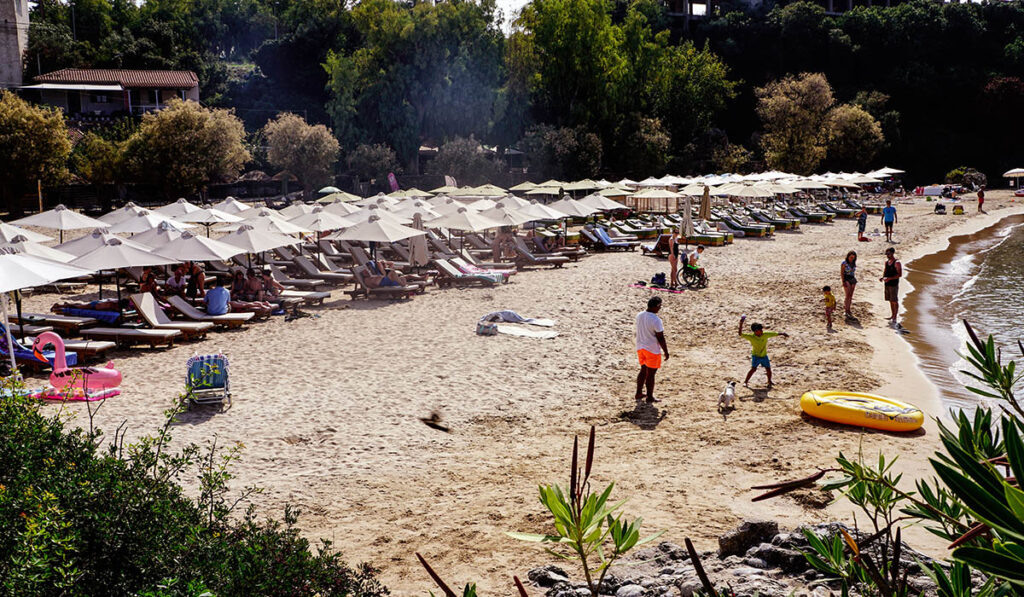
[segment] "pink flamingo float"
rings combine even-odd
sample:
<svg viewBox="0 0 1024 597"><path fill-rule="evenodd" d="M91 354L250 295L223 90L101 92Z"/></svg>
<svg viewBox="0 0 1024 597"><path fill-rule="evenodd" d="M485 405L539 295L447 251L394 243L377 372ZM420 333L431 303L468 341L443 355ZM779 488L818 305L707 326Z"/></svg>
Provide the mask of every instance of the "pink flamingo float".
<svg viewBox="0 0 1024 597"><path fill-rule="evenodd" d="M79 367L71 368L67 367L64 342L58 334L51 332L43 332L37 336L32 347L41 352L46 345L52 344L55 352L54 362L50 379L50 383L54 391L53 396L47 395L42 397L50 398L78 400L96 400L116 395L121 392L116 389L122 383L122 373L114 368L112 360L103 367Z"/></svg>

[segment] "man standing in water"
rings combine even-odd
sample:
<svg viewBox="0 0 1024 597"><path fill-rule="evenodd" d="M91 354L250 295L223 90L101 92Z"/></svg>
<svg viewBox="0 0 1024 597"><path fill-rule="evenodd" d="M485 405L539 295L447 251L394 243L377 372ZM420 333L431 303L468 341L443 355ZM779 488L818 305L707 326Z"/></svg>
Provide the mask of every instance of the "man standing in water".
<svg viewBox="0 0 1024 597"><path fill-rule="evenodd" d="M635 398L638 402L644 398L644 391L646 387L646 399L648 403L661 402L654 395L655 376L661 365L662 353L666 362L669 358L669 353L664 336L664 330L662 321L657 314L661 309L662 299L658 297L651 297L648 302L646 311L637 314L636 321L635 341L639 362L641 366L637 379L637 386Z"/></svg>
<svg viewBox="0 0 1024 597"><path fill-rule="evenodd" d="M884 226L886 238L887 242L893 242L892 237L894 224L898 221L896 208L892 206L892 200L886 200L886 206L882 211L882 222Z"/></svg>
<svg viewBox="0 0 1024 597"><path fill-rule="evenodd" d="M899 329L902 327L897 323L897 318L899 307L899 282L902 275L902 268L901 264L895 257L895 252L894 248L888 247L885 252L887 259L884 267L883 276L879 279L884 285L884 298L890 304L891 310L891 314L889 321L889 326Z"/></svg>

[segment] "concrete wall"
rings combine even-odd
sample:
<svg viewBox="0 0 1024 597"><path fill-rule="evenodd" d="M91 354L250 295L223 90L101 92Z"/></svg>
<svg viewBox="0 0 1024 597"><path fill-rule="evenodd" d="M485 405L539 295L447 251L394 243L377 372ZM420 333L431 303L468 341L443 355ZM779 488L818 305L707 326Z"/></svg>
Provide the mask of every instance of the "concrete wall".
<svg viewBox="0 0 1024 597"><path fill-rule="evenodd" d="M0 0L0 88L16 87L22 85L23 63L24 53L28 44L29 11L28 0Z"/></svg>

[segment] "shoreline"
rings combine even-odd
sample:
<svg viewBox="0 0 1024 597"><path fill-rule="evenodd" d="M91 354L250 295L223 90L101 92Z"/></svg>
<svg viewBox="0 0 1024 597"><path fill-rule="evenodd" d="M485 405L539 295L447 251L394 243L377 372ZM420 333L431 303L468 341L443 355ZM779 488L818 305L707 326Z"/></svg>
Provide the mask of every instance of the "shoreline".
<svg viewBox="0 0 1024 597"><path fill-rule="evenodd" d="M920 256L907 266L908 278L918 282L918 286L906 295L904 320L912 331L922 330L904 338L917 359L919 367L933 385L941 402L943 418L948 418L950 410L970 407L978 403L977 397L961 387L948 369L958 360L955 352L962 349L962 340L952 328L953 321L939 314L940 307L953 297L961 287L951 288L941 287L933 278L946 275L953 259L986 251L997 245L1003 232L1024 223L1024 205L1015 211L1011 209L994 220L979 226L972 226L948 238L946 246Z"/></svg>

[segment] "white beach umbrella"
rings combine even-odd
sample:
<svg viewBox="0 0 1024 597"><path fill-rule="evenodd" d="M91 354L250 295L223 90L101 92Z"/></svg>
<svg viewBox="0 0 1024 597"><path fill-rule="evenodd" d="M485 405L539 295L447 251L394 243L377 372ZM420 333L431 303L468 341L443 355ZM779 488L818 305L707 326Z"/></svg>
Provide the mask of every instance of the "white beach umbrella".
<svg viewBox="0 0 1024 597"><path fill-rule="evenodd" d="M342 190L334 186L326 186L318 190L318 193L326 194L342 192L340 191Z"/></svg>
<svg viewBox="0 0 1024 597"><path fill-rule="evenodd" d="M1003 173L1002 177L1009 178L1017 178L1024 177L1024 168L1013 168Z"/></svg>
<svg viewBox="0 0 1024 597"><path fill-rule="evenodd" d="M505 207L516 209L529 205L530 201L514 196L510 194L497 200L500 203L505 205Z"/></svg>
<svg viewBox="0 0 1024 597"><path fill-rule="evenodd" d="M247 218L241 222L229 225L219 229L223 232L232 232L237 230L244 226L250 226L259 230L271 231L276 233L288 235L297 234L304 234L312 231L296 225L288 221L269 216L256 216L258 217Z"/></svg>
<svg viewBox="0 0 1024 597"><path fill-rule="evenodd" d="M431 228L445 228L463 231L477 232L500 227L503 225L500 221L496 221L470 209L464 207L452 214L445 215L430 222Z"/></svg>
<svg viewBox="0 0 1024 597"><path fill-rule="evenodd" d="M189 202L185 198L180 198L173 203L168 204L155 210L158 214L164 215L169 218L176 218L185 214L197 211L201 208Z"/></svg>
<svg viewBox="0 0 1024 597"><path fill-rule="evenodd" d="M409 253L411 265L415 267L421 267L429 264L429 251L427 245L426 237L422 235L416 236L409 239ZM422 216L418 213L413 215L412 228L422 231L424 227Z"/></svg>
<svg viewBox="0 0 1024 597"><path fill-rule="evenodd" d="M210 228L214 225L224 223L235 223L240 222L245 218L213 208L202 208L174 218L177 222L196 223L201 224L206 227L207 237L210 237Z"/></svg>
<svg viewBox="0 0 1024 597"><path fill-rule="evenodd" d="M531 190L537 186L535 183L527 181L516 185L509 188L509 191L516 192L523 192Z"/></svg>
<svg viewBox="0 0 1024 597"><path fill-rule="evenodd" d="M107 228L108 224L99 220L89 217L74 211L61 204L50 210L19 219L11 223L17 226L35 226L59 230L59 239L63 243L63 231L90 228Z"/></svg>
<svg viewBox="0 0 1024 597"><path fill-rule="evenodd" d="M427 234L424 231L391 222L383 219L377 215L371 215L368 219L351 227L334 233L325 238L329 240L351 240L367 242L384 242L389 243L417 236Z"/></svg>
<svg viewBox="0 0 1024 597"><path fill-rule="evenodd" d="M701 197L701 201L698 212L698 217L702 220L707 221L711 219L711 204L710 191L709 187L705 186Z"/></svg>
<svg viewBox="0 0 1024 597"><path fill-rule="evenodd" d="M526 195L531 197L536 196L558 196L561 191L561 187L541 187L539 186L524 193Z"/></svg>
<svg viewBox="0 0 1024 597"><path fill-rule="evenodd" d="M289 221L296 225L318 233L336 230L349 227L357 223L355 221L327 211L322 207L316 207L312 212L298 216Z"/></svg>
<svg viewBox="0 0 1024 597"><path fill-rule="evenodd" d="M570 216L579 217L587 217L600 211L577 200L565 196L564 198L551 204L550 207L563 212Z"/></svg>
<svg viewBox="0 0 1024 597"><path fill-rule="evenodd" d="M0 294L52 283L59 280L89 275L93 271L25 254L14 253L9 250L0 250ZM8 317L6 299L0 295L0 308L2 312L5 331L7 352L10 358L12 371L16 371L17 367Z"/></svg>
<svg viewBox="0 0 1024 597"><path fill-rule="evenodd" d="M701 196L704 192L707 186L702 183L691 183L678 191L680 194L690 196L692 197Z"/></svg>
<svg viewBox="0 0 1024 597"><path fill-rule="evenodd" d="M247 223L241 223L238 229L220 238L223 243L237 247L248 254L256 254L282 247L295 245L299 243L299 239L270 230L257 228Z"/></svg>
<svg viewBox="0 0 1024 597"><path fill-rule="evenodd" d="M417 201L404 206L399 210L392 212L395 216L414 219L416 214L419 214L423 220L431 220L441 216L443 214L433 209L426 201Z"/></svg>
<svg viewBox="0 0 1024 597"><path fill-rule="evenodd" d="M497 204L497 202L491 199L484 198L474 201L466 206L478 212L483 211L494 208Z"/></svg>
<svg viewBox="0 0 1024 597"><path fill-rule="evenodd" d="M351 203L343 202L339 201L326 205L324 209L328 212L343 216L347 216L356 213L360 212L363 208L360 207Z"/></svg>
<svg viewBox="0 0 1024 597"><path fill-rule="evenodd" d="M155 250L156 254L178 261L225 261L243 252L241 248L211 238L193 234L192 232L186 231L177 239L170 242Z"/></svg>
<svg viewBox="0 0 1024 597"><path fill-rule="evenodd" d="M312 212L316 205L307 204L303 202L295 202L278 211L279 215L290 220L299 216L307 214Z"/></svg>
<svg viewBox="0 0 1024 597"><path fill-rule="evenodd" d="M20 236L12 238L10 242L4 243L0 243L0 249L5 249L10 252L29 255L63 263L67 263L73 260L76 256L72 254L35 242L29 240L25 237Z"/></svg>
<svg viewBox="0 0 1024 597"><path fill-rule="evenodd" d="M363 210L345 217L348 220L358 222L364 222L375 216L394 224L403 225L411 223L411 218L396 214L380 208L375 205L371 205Z"/></svg>
<svg viewBox="0 0 1024 597"><path fill-rule="evenodd" d="M317 203L325 204L357 202L362 200L363 197L342 191L338 191L317 199Z"/></svg>
<svg viewBox="0 0 1024 597"><path fill-rule="evenodd" d="M785 183L790 187L802 190L826 190L830 188L821 182L808 180L801 180Z"/></svg>
<svg viewBox="0 0 1024 597"><path fill-rule="evenodd" d="M536 219L524 214L517 208L505 206L503 198L502 202L497 204L493 209L482 212L480 215L491 219L500 223L505 226L520 226Z"/></svg>
<svg viewBox="0 0 1024 597"><path fill-rule="evenodd" d="M610 211L623 209L627 209L626 206L616 201L610 199L598 193L593 193L579 200L583 204L601 211Z"/></svg>
<svg viewBox="0 0 1024 597"><path fill-rule="evenodd" d="M213 208L230 214L237 215L249 210L253 207L240 201L233 197L227 197L226 199L213 205Z"/></svg>
<svg viewBox="0 0 1024 597"><path fill-rule="evenodd" d="M103 229L96 229L85 235L58 245L55 248L63 252L76 256L81 256L102 245L112 238L116 238L131 246L143 250L149 250L148 245L137 240L137 237L131 240L123 239L108 231Z"/></svg>
<svg viewBox="0 0 1024 597"><path fill-rule="evenodd" d="M16 237L23 237L34 242L46 242L54 240L54 238L38 233L10 224L4 222L0 222L0 242L9 242Z"/></svg>
<svg viewBox="0 0 1024 597"><path fill-rule="evenodd" d="M176 261L149 251L141 250L129 245L122 239L115 237L107 240L104 244L81 256L72 261L71 265L94 271L109 270L115 270L115 281L117 288L118 302L121 298L120 289L120 277L117 271L123 268L152 266L170 264Z"/></svg>
<svg viewBox="0 0 1024 597"><path fill-rule="evenodd" d="M536 220L557 220L565 218L569 216L563 212L549 207L534 201L528 206L524 207L519 210L523 215L530 217Z"/></svg>
<svg viewBox="0 0 1024 597"><path fill-rule="evenodd" d="M622 188L614 186L613 187L603 188L595 193L601 196L607 198L614 197L623 197L627 196L633 192L632 190Z"/></svg>
<svg viewBox="0 0 1024 597"><path fill-rule="evenodd" d="M148 210L143 209L134 216L126 219L112 226L107 231L120 234L132 234L144 232L152 229L164 222L171 222L175 224L183 230L194 227L191 224L175 222L167 216Z"/></svg>
<svg viewBox="0 0 1024 597"><path fill-rule="evenodd" d="M689 197L685 197L682 212L682 222L680 226L680 231L684 239L684 243L686 243L686 239L693 237L695 233L692 217L691 206Z"/></svg>
<svg viewBox="0 0 1024 597"><path fill-rule="evenodd" d="M123 206L99 217L98 219L112 226L121 222L134 216L144 209L133 202L128 202Z"/></svg>
<svg viewBox="0 0 1024 597"><path fill-rule="evenodd" d="M181 225L169 219L168 221L162 222L156 227L152 229L135 235L125 242L141 245L139 248L151 250L157 249L180 238L187 230L179 227Z"/></svg>

